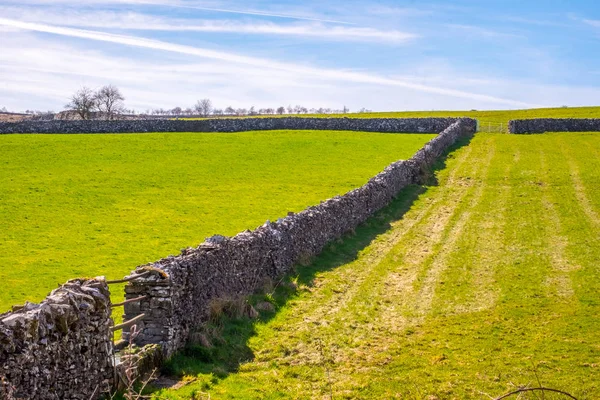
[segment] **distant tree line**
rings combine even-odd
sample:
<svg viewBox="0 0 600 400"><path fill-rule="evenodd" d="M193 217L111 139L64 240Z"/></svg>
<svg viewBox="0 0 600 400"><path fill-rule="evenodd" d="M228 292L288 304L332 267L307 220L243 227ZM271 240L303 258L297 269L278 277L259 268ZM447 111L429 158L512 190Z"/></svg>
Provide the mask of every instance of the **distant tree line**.
<svg viewBox="0 0 600 400"><path fill-rule="evenodd" d="M272 115L325 114L345 114L351 112L345 105L342 109L322 108L308 108L301 105L291 106L280 106L276 108L257 108L253 105L249 108L235 108L231 106L224 108L214 108L211 100L207 98L198 100L194 106L183 108L179 106L171 109L156 108L139 113L132 109L127 109L124 104L125 98L117 87L113 85L106 85L95 91L87 87L83 87L75 92L71 97L69 103L65 105L65 113L63 117L69 118L69 113L83 120L92 119L106 119L137 118L135 119L170 117L203 117ZM32 119L52 119L56 114L52 111L42 111L26 110L26 114L30 114ZM358 112L363 113L372 111L362 108ZM0 112L8 112L4 106Z"/></svg>
<svg viewBox="0 0 600 400"><path fill-rule="evenodd" d="M219 108L214 108L210 99L201 99L192 107L185 108L180 107L176 107L172 109L165 109L161 108L157 109L148 110L142 115L160 116L158 115L179 117L194 116L206 117L213 116L245 116L268 115L301 114L343 114L351 112L345 105L342 109L322 108L308 108L300 105L274 108L257 108L253 106L249 108L236 108L229 106L223 109Z"/></svg>

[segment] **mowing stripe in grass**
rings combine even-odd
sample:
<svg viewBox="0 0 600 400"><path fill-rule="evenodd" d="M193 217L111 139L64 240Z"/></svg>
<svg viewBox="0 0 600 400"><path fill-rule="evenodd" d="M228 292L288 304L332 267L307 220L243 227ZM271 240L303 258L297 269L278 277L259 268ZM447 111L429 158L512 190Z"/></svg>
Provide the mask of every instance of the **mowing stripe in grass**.
<svg viewBox="0 0 600 400"><path fill-rule="evenodd" d="M506 226L505 218L511 186L505 183L514 164L520 157L520 152L499 151L497 143L498 136L492 135L484 137L478 135L477 140L485 140L485 146L495 149L497 154L486 178L478 183L483 193L482 199L477 206L473 207L471 220L458 240L448 261L449 266L440 278L440 285L437 295L437 300L433 308L442 314L455 313L469 313L492 308L495 304L498 296L498 289L495 284L494 277L498 259L504 250L500 241L500 237ZM495 212L488 212L491 208Z"/></svg>
<svg viewBox="0 0 600 400"><path fill-rule="evenodd" d="M455 230L454 226L461 218L461 213L468 207L476 191L474 182L483 170L487 169L493 155L488 149L478 148L486 154L486 157L473 152L472 157L479 159L483 158L482 163L469 163L466 169L457 168L458 175L453 175L447 180L440 182L440 191L438 195L441 200L413 234L393 248L390 252L392 259L386 260L394 266L384 265L387 271L383 273L384 279L380 279L374 290L389 305L380 317L381 322L388 321L394 330L406 328L398 322L410 320L413 325L423 316L424 312L429 310L430 303L426 300L425 309L419 309L422 296L434 294L425 292L433 290L432 285L425 287L427 275L435 258L440 256L439 262L444 263L444 259L452 247L447 242L453 229L457 234L462 228L462 224L466 223L466 218Z"/></svg>
<svg viewBox="0 0 600 400"><path fill-rule="evenodd" d="M380 276L373 271L381 262L384 257L388 257L388 251L396 244L403 240L408 233L425 219L429 217L431 209L437 205L441 199L428 203L426 207L416 213L411 212L407 214L399 221L392 223L393 228L387 233L380 236L368 249L361 253L358 259L331 272L331 279L335 279L336 283L335 290L316 290L312 293L319 301L319 306L313 309L301 310L304 317L303 322L309 323L315 321L322 320L324 316L335 313L356 298L364 297L364 294L359 294L361 289L373 287L373 282L364 283L367 277ZM457 167L453 175L460 171L460 167L467 162L471 151L470 147L466 147L457 159L451 161L456 162ZM315 282L315 288L318 289L322 285L318 278ZM299 331L305 330L307 326L303 323L298 326Z"/></svg>
<svg viewBox="0 0 600 400"><path fill-rule="evenodd" d="M569 272L582 268L569 262L565 253L568 242L568 238L564 236L561 222L558 213L549 193L549 187L552 183L548 175L548 165L545 153L541 153L541 190L543 194L542 202L542 206L545 211L546 222L543 226L545 239L546 239L552 267L554 270L554 274L547 277L548 284L553 287L559 297L569 298L573 296L573 286Z"/></svg>

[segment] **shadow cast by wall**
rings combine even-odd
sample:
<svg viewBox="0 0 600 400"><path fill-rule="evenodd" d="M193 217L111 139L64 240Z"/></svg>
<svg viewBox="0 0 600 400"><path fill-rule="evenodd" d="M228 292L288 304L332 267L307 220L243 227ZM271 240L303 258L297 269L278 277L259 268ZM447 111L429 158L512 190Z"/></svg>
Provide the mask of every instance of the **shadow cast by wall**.
<svg viewBox="0 0 600 400"><path fill-rule="evenodd" d="M296 289L298 285L313 286L316 275L336 268L356 260L362 250L369 246L377 237L390 229L392 223L401 220L420 196L427 192L428 187L439 185L436 172L446 168L446 163L456 150L469 144L472 137L458 140L436 163L431 170L424 171L423 185L411 185L402 190L392 202L362 224L353 232L330 244L315 259L303 266L296 266L295 270L266 290L251 296L231 308L229 312L225 309L211 321L206 323L196 334L196 344L191 344L170 359L165 365L162 371L164 375L175 378L172 382L189 375L209 374L213 384L233 373L237 372L241 363L250 361L255 357L247 344L249 339L256 334L255 323L267 323L276 316L278 310L297 294ZM259 310L258 315L249 316L243 308L250 305ZM265 303L272 304L272 309L264 307Z"/></svg>

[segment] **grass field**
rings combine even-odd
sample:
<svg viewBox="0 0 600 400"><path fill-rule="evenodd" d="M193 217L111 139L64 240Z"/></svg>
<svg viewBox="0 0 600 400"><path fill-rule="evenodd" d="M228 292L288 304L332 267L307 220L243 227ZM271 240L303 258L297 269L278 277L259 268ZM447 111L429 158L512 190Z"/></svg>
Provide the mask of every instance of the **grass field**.
<svg viewBox="0 0 600 400"><path fill-rule="evenodd" d="M600 398L600 216L600 133L552 133L530 136L479 134L468 144L453 152L436 174L438 184L424 189L414 187L404 191L398 200L343 241L333 244L310 266L298 268L297 291L284 284L267 300L279 305L277 313L263 313L259 321L223 319L206 328L214 347L191 347L171 361L167 370L192 382L178 390L164 390L155 396L164 399L320 399L389 399L482 399L499 396L521 385L545 386L568 391L580 399ZM550 394L519 398L558 399Z"/></svg>
<svg viewBox="0 0 600 400"><path fill-rule="evenodd" d="M275 219L361 185L391 162L409 157L434 135L401 135L349 132L280 132L275 131L231 134L44 135L0 135L0 205L0 312L25 301L39 301L53 288L71 278L103 275L113 279L123 277L136 266L179 252L183 247L199 245L207 236L215 234L233 235L247 228L254 228L269 219Z"/></svg>
<svg viewBox="0 0 600 400"><path fill-rule="evenodd" d="M503 123L506 127L509 121L513 119L552 118L600 118L600 107L564 107L560 108L531 109L519 110L503 110L481 111L474 110L468 111L416 111L394 112L375 112L343 114L318 114L292 115L303 117L338 117L361 118L414 118L437 117L467 117L476 118L482 124L490 123L495 124ZM288 115L276 116L271 115L270 117L284 117Z"/></svg>

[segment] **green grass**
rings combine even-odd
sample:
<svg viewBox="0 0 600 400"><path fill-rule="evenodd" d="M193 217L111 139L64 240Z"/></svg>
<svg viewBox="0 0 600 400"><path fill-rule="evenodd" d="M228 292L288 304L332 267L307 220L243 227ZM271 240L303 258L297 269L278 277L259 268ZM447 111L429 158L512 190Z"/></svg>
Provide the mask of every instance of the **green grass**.
<svg viewBox="0 0 600 400"><path fill-rule="evenodd" d="M180 390L164 390L154 395L163 399L315 399L389 399L479 399L499 396L521 385L540 385L566 390L580 399L600 398L600 235L600 133L552 133L532 136L477 134L470 144L453 152L436 174L438 184L424 190L411 186L391 205L350 236L332 245L310 266L298 268L298 290L295 294L287 285L270 296L279 306L277 313L263 313L258 321L228 319L208 327L215 333L212 348L193 346L169 362L166 370L192 382ZM559 399L550 394L520 398ZM262 301L255 295L251 302Z"/></svg>
<svg viewBox="0 0 600 400"><path fill-rule="evenodd" d="M338 117L361 118L411 118L416 117L420 118L429 117L470 117L478 119L482 124L489 123L503 123L505 126L509 120L518 119L547 118L600 118L600 107L563 107L561 108L529 109L521 110L467 111L417 111L395 112L380 112L358 113L333 115L310 114L298 116L305 117Z"/></svg>
<svg viewBox="0 0 600 400"><path fill-rule="evenodd" d="M212 234L233 235L247 228L254 228L269 219L273 220L359 186L394 160L408 158L434 135L402 135L350 132L274 131L230 134L203 133L108 135L0 135L0 242L0 312L25 301L39 301L53 288L71 278L105 275L110 279L120 278L137 266L178 252L184 247L197 245Z"/></svg>

